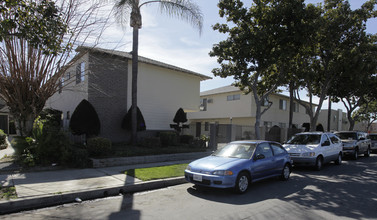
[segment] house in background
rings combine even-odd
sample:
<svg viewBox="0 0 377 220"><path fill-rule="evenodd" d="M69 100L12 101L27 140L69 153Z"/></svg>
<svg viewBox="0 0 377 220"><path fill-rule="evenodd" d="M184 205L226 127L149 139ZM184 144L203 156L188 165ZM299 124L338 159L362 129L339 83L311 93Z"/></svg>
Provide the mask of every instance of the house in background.
<svg viewBox="0 0 377 220"><path fill-rule="evenodd" d="M0 129L4 131L6 134L10 134L9 121L9 109L5 102L1 99L0 100Z"/></svg>
<svg viewBox="0 0 377 220"><path fill-rule="evenodd" d="M61 83L61 90L49 99L45 106L63 111L63 121L64 127L68 127L70 118L78 104L84 99L88 100L96 110L100 120L101 125L100 136L108 138L114 142L120 142L129 140L130 134L121 128L123 118L131 106L131 65L132 57L131 53L117 51L98 48L80 47L76 56L78 58L65 73ZM200 91L200 82L204 80L210 79L210 77L188 70L154 60L139 56L138 73L138 106L141 111L146 123L147 130L171 130L170 125L173 121L175 114L179 108L183 108L185 112L192 112L199 111Z"/></svg>
<svg viewBox="0 0 377 220"><path fill-rule="evenodd" d="M201 103L201 112L196 112L188 113L188 117L190 121L190 129L189 133L197 137L203 134L209 136L210 134L210 125L217 125L217 131L218 143L244 139L255 139L255 131L254 126L256 119L256 106L253 95L250 93L246 95L238 88L234 86L226 86L200 93ZM270 109L263 114L261 118L261 131L262 139L267 139L268 132L273 129L279 128L278 134L271 139L278 141L284 141L287 137L289 118L289 97L281 94L271 94L263 106L267 106L269 101L273 103ZM301 129L303 124L310 121L309 117L306 113L306 109L294 101L294 107L293 124L297 129Z"/></svg>
<svg viewBox="0 0 377 220"><path fill-rule="evenodd" d="M349 129L349 121L348 121L346 113L341 110L342 109L334 110L332 108L331 112L330 125L330 131L344 131ZM320 111L320 114L318 118L318 122L322 124L324 129L327 131L328 125L328 109L325 109Z"/></svg>

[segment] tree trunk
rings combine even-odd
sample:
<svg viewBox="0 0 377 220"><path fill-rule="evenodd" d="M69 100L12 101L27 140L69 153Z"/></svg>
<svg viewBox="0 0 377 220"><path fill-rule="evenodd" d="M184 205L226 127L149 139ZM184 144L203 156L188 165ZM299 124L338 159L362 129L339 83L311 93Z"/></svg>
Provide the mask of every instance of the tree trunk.
<svg viewBox="0 0 377 220"><path fill-rule="evenodd" d="M255 131L256 139L259 140L261 139L260 129L261 113L260 115L261 110L259 109L261 109L260 104L257 104L257 109L256 120L255 124L254 128L255 126Z"/></svg>
<svg viewBox="0 0 377 220"><path fill-rule="evenodd" d="M18 136L22 136L25 137L31 135L34 121L35 119L36 118L30 115L26 118L28 119L15 118L16 133Z"/></svg>
<svg viewBox="0 0 377 220"><path fill-rule="evenodd" d="M352 131L354 129L355 121L352 117L350 113L348 113L347 116L348 120L350 124L349 129L349 131Z"/></svg>
<svg viewBox="0 0 377 220"><path fill-rule="evenodd" d="M261 105L257 96L257 93L255 89L253 89L253 94L256 107L256 119L254 127L255 129L255 138L258 140L262 139L261 138L260 129L261 113Z"/></svg>
<svg viewBox="0 0 377 220"><path fill-rule="evenodd" d="M294 97L294 92L293 83L290 83L289 88L290 99L289 116L288 131L290 132L287 132L287 139L289 139L291 135L291 133L293 126L292 127L293 119L293 113Z"/></svg>
<svg viewBox="0 0 377 220"><path fill-rule="evenodd" d="M132 98L131 113L132 121L131 119L132 131L132 144L135 145L137 144L137 85L138 79L137 81L138 75L138 38L139 30L136 26L133 29L133 39L132 60Z"/></svg>
<svg viewBox="0 0 377 220"><path fill-rule="evenodd" d="M328 118L327 131L330 132L331 128L331 97L329 97L328 110Z"/></svg>

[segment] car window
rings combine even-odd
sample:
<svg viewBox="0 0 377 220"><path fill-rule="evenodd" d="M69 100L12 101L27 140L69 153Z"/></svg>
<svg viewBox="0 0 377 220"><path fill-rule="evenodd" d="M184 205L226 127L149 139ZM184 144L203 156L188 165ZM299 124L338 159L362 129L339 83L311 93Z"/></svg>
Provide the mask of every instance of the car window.
<svg viewBox="0 0 377 220"><path fill-rule="evenodd" d="M320 142L321 135L319 134L297 134L299 135L295 135L286 143L289 144L307 145L312 144L319 144Z"/></svg>
<svg viewBox="0 0 377 220"><path fill-rule="evenodd" d="M326 137L328 136L324 134L322 137L321 144L322 146L327 140L328 142L329 144L330 142L330 141L328 137Z"/></svg>
<svg viewBox="0 0 377 220"><path fill-rule="evenodd" d="M330 139L332 143L336 144L341 143L341 141L337 136L333 135L331 135Z"/></svg>
<svg viewBox="0 0 377 220"><path fill-rule="evenodd" d="M336 133L336 134L339 138L343 140L347 139L352 140L357 140L357 138L358 138L356 133L354 132L346 132L342 133Z"/></svg>
<svg viewBox="0 0 377 220"><path fill-rule="evenodd" d="M369 139L373 140L377 140L377 135L373 135L369 134Z"/></svg>
<svg viewBox="0 0 377 220"><path fill-rule="evenodd" d="M218 150L212 154L213 156L224 157L236 158L245 159L250 159L253 152L256 147L256 145L254 144L229 144Z"/></svg>
<svg viewBox="0 0 377 220"><path fill-rule="evenodd" d="M362 133L358 133L358 140L362 138L363 136L363 134Z"/></svg>
<svg viewBox="0 0 377 220"><path fill-rule="evenodd" d="M281 145L274 143L272 143L270 144L273 150L273 152L275 156L277 155L284 154L285 152L285 151L282 146L279 146Z"/></svg>
<svg viewBox="0 0 377 220"><path fill-rule="evenodd" d="M266 158L272 157L273 155L272 151L269 144L265 142L266 143L262 143L257 146L255 154L257 157L259 154L263 154L265 157Z"/></svg>

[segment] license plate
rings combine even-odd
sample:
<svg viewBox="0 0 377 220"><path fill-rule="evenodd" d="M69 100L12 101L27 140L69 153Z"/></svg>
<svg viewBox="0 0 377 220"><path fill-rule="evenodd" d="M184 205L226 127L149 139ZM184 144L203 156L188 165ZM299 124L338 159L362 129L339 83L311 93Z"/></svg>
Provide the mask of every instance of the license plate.
<svg viewBox="0 0 377 220"><path fill-rule="evenodd" d="M203 176L194 174L193 176L193 180L195 181L202 182L202 177Z"/></svg>

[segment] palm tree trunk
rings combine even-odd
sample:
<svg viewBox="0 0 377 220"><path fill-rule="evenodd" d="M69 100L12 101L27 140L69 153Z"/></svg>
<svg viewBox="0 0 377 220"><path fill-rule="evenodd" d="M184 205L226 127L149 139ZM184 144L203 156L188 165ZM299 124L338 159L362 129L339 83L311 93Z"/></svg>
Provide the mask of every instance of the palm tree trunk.
<svg viewBox="0 0 377 220"><path fill-rule="evenodd" d="M132 144L135 145L137 144L137 91L138 63L138 40L139 30L136 26L133 29L133 39L132 60L132 103L131 108L132 124L131 122L132 128Z"/></svg>
<svg viewBox="0 0 377 220"><path fill-rule="evenodd" d="M328 115L327 119L328 123L327 126L327 131L330 132L331 128L331 112L332 114L331 110L331 106L332 102L331 101L331 97L329 96L328 111Z"/></svg>

